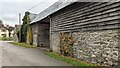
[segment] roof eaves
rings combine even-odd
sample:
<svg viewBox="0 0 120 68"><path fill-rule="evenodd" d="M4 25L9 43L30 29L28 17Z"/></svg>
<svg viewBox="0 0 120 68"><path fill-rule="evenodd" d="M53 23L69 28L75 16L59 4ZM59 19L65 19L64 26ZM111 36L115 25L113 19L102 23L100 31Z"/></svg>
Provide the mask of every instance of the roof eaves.
<svg viewBox="0 0 120 68"><path fill-rule="evenodd" d="M65 7L75 2L108 2L113 0L58 0L60 1L56 2L52 5L37 15L36 14L36 18L34 18L34 19L31 23L31 24L41 20L56 12ZM119 1L120 1L120 0L116 0Z"/></svg>
<svg viewBox="0 0 120 68"><path fill-rule="evenodd" d="M56 2L51 6L43 11L37 15L35 19L30 23L32 24L33 23L41 20L54 13L67 6L73 3L74 3L75 0L70 0L72 1L69 0L69 2ZM76 0L76 1L77 1L78 0Z"/></svg>

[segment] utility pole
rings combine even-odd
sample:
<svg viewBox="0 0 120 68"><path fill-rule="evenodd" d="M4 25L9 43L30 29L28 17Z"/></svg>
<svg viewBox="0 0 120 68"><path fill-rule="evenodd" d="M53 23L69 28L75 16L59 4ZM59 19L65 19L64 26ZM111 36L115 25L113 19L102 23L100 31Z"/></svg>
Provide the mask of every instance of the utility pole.
<svg viewBox="0 0 120 68"><path fill-rule="evenodd" d="M20 31L21 27L21 13L19 13L19 43L21 40L21 29Z"/></svg>

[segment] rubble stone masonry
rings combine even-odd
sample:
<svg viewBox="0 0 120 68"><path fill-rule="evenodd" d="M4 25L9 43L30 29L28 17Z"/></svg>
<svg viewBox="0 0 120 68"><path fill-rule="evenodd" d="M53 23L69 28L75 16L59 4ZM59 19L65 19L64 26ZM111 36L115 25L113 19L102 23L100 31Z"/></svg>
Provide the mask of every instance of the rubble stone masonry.
<svg viewBox="0 0 120 68"><path fill-rule="evenodd" d="M74 57L79 58L81 60L94 63L96 64L105 65L118 65L118 58L119 52L118 54L119 50L118 44L120 41L117 39L119 38L118 34L118 30L105 30L103 31L87 32L74 32L73 35L76 41L74 44Z"/></svg>

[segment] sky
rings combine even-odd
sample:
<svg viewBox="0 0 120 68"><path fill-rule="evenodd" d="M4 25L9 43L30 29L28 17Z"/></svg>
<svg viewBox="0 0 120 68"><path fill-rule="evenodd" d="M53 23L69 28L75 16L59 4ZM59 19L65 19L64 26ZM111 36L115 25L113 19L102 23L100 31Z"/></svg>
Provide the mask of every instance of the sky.
<svg viewBox="0 0 120 68"><path fill-rule="evenodd" d="M19 24L19 13L21 13L21 18L23 18L25 11L28 11L32 13L38 14L42 11L47 8L51 5L57 1L58 0L0 0L0 20L2 20L4 24L7 24L11 26L15 26L15 24Z"/></svg>

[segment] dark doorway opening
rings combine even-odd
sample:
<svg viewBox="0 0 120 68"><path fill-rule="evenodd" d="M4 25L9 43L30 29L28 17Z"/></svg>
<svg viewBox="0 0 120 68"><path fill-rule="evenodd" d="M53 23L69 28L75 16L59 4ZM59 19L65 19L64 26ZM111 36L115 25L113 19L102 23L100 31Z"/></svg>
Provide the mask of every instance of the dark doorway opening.
<svg viewBox="0 0 120 68"><path fill-rule="evenodd" d="M41 47L45 47L50 48L50 22L49 18L47 18L42 20L41 20L38 25L39 26L38 29L38 46Z"/></svg>

